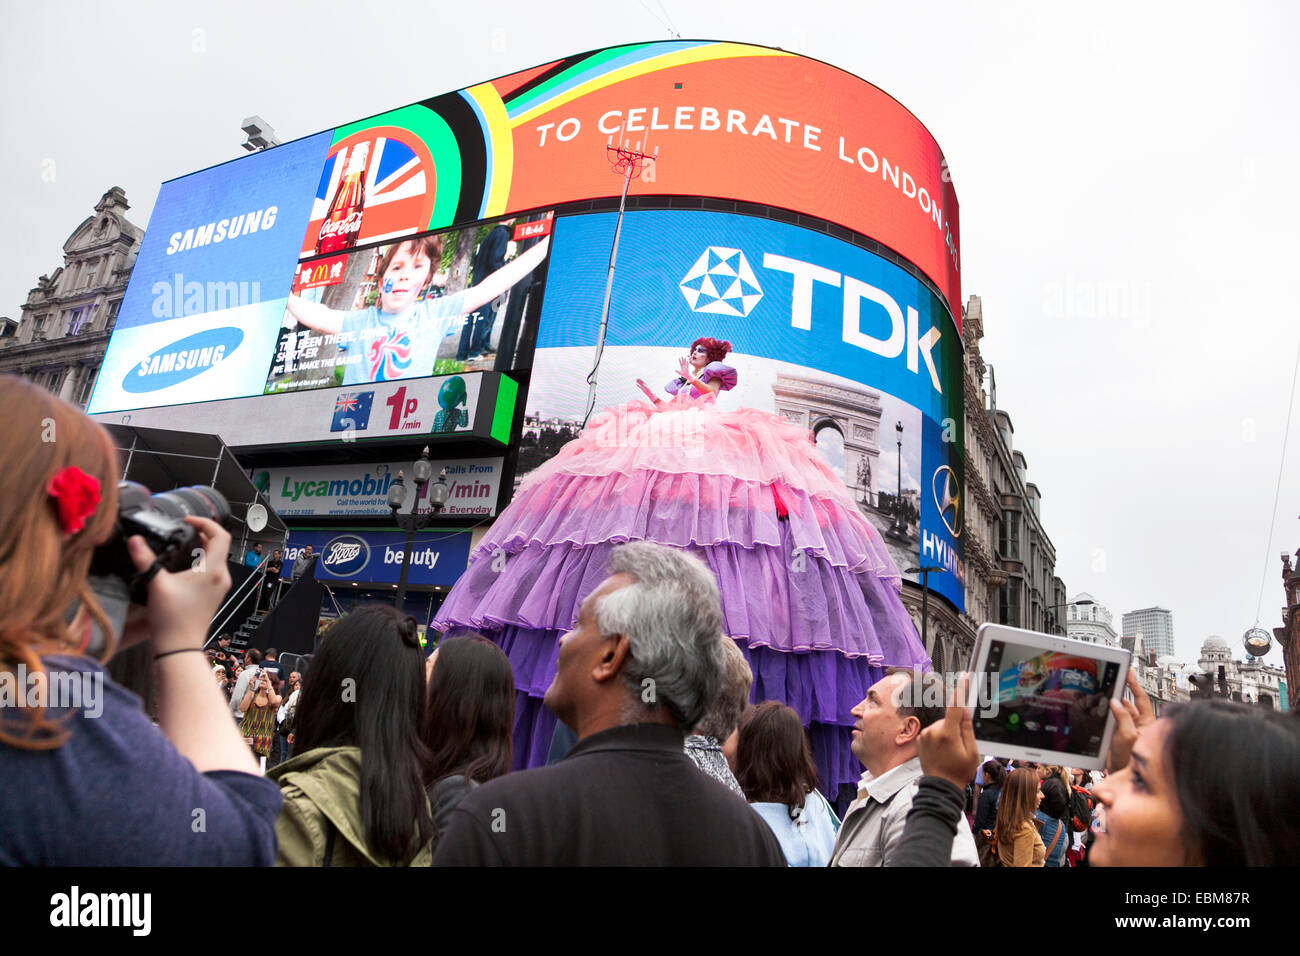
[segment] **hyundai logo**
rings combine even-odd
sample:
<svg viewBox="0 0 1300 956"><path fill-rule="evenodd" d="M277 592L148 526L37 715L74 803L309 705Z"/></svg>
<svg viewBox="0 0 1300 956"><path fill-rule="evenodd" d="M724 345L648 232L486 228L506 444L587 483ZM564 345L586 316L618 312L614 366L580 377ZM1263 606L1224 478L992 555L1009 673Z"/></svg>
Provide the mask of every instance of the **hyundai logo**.
<svg viewBox="0 0 1300 956"><path fill-rule="evenodd" d="M332 539L324 548L321 564L328 573L335 577L343 578L353 576L365 568L370 560L370 549L365 540L355 535L349 534Z"/></svg>
<svg viewBox="0 0 1300 956"><path fill-rule="evenodd" d="M960 499L961 495L960 488L956 475L951 467L944 465L936 469L932 478L932 492L941 520L951 535L955 538L960 536L961 530Z"/></svg>

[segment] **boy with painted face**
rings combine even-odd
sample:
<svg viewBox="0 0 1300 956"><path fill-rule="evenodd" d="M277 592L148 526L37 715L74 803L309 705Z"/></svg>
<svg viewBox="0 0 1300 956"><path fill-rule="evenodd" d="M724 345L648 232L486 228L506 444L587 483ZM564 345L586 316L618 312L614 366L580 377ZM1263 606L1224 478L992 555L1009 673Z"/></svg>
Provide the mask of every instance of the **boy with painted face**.
<svg viewBox="0 0 1300 956"><path fill-rule="evenodd" d="M321 333L339 335L340 353L347 357L343 386L431 375L442 338L461 326L464 316L500 296L532 271L544 259L550 243L547 237L478 283L450 296L421 299L442 259L442 239L438 236L427 236L390 245L380 264L380 297L376 304L348 313L290 295L287 310L298 323Z"/></svg>

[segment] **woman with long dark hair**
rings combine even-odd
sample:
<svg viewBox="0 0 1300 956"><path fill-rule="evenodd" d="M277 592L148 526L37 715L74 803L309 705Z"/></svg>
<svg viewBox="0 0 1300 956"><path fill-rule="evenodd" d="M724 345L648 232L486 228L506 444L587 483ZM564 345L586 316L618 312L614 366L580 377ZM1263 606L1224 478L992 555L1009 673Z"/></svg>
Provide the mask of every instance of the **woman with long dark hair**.
<svg viewBox="0 0 1300 956"><path fill-rule="evenodd" d="M424 777L434 812L434 827L439 832L445 828L455 807L471 788L509 772L511 766L515 695L514 676L507 656L496 645L479 635L445 640L430 657L426 713L421 734L430 754Z"/></svg>
<svg viewBox="0 0 1300 956"><path fill-rule="evenodd" d="M737 778L751 806L767 823L777 837L790 866L825 866L832 856L838 824L827 802L817 789L817 773L808 741L798 713L777 701L764 701L748 710L741 721L737 749Z"/></svg>
<svg viewBox="0 0 1300 956"><path fill-rule="evenodd" d="M1043 867L1045 858L1045 846L1034 822L1037 809L1042 797L1037 770L1023 768L1012 771L1003 785L996 817L996 848L1001 864L1008 867Z"/></svg>
<svg viewBox="0 0 1300 956"><path fill-rule="evenodd" d="M433 827L423 781L429 753L419 733L425 712L424 662L415 620L386 605L362 605L329 627L304 681L297 710L294 757L269 772L284 794L284 809L277 825L280 865L427 865L431 858Z"/></svg>
<svg viewBox="0 0 1300 956"><path fill-rule="evenodd" d="M1196 701L1170 708L1167 715L1155 720L1145 694L1137 687L1128 722L1121 715L1119 736L1137 731L1131 717L1147 716L1129 753L1111 763L1111 772L1093 790L1098 802L1088 863L1100 866L1259 866L1294 865L1300 858L1300 820L1295 813L1300 801L1300 718L1261 707L1221 700Z"/></svg>
<svg viewBox="0 0 1300 956"><path fill-rule="evenodd" d="M277 762L272 756L275 743L275 720L276 712L282 701L268 672L264 669L260 669L258 676L250 682L242 700L240 710L244 715L240 723L240 730L257 756L267 758L272 765Z"/></svg>
<svg viewBox="0 0 1300 956"><path fill-rule="evenodd" d="M1045 849L1044 867L1057 868L1066 866L1066 856L1071 840L1068 819L1069 807L1068 792L1058 774L1054 773L1040 781L1042 799L1034 818Z"/></svg>

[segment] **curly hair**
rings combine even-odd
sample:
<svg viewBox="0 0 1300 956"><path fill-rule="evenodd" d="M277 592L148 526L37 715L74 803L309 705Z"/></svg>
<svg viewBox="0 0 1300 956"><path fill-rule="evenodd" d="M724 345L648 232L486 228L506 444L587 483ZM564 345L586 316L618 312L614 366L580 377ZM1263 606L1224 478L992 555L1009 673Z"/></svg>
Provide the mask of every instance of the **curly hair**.
<svg viewBox="0 0 1300 956"><path fill-rule="evenodd" d="M696 339L691 345L692 352L696 347L703 346L706 350L707 358L710 363L722 361L732 349L731 343L713 338L703 337Z"/></svg>

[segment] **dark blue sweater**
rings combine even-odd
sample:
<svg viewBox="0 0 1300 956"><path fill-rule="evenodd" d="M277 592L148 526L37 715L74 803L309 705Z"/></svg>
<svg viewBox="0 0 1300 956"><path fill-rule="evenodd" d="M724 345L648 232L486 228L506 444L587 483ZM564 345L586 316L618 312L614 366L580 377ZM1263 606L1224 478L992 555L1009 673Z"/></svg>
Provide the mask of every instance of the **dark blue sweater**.
<svg viewBox="0 0 1300 956"><path fill-rule="evenodd" d="M46 710L49 717L66 716L71 736L55 750L27 750L0 744L0 866L190 865L273 865L276 858L275 824L282 802L279 788L265 777L233 771L198 772L144 714L139 698L112 682L99 663L83 657L46 657L46 670L56 681L61 671L95 694L82 699L81 707ZM27 714L4 698L0 687L0 723L10 732L20 729ZM11 691L15 686L13 668L0 676Z"/></svg>

